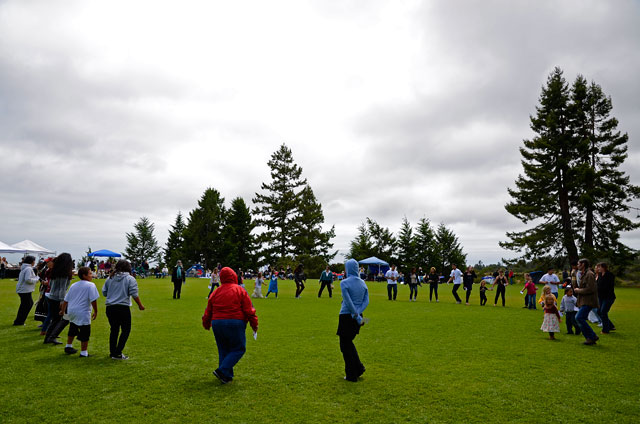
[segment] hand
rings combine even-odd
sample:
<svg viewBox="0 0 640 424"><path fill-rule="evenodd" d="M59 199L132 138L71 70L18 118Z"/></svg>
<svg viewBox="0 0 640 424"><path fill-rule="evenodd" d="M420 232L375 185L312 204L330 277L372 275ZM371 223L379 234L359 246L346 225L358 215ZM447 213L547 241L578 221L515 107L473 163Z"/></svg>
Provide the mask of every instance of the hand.
<svg viewBox="0 0 640 424"><path fill-rule="evenodd" d="M97 315L97 311L96 311L92 313L92 315L91 319L94 320L96 319Z"/></svg>
<svg viewBox="0 0 640 424"><path fill-rule="evenodd" d="M145 309L144 305L140 304L137 306L139 306L139 310L144 311L142 310L146 310Z"/></svg>

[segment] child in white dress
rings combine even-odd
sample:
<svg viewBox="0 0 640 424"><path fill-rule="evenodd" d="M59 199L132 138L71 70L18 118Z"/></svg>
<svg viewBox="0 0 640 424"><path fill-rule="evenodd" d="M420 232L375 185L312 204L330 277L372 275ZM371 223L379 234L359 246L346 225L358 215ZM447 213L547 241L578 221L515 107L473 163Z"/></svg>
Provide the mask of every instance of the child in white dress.
<svg viewBox="0 0 640 424"><path fill-rule="evenodd" d="M255 285L253 294L252 295L253 298L263 298L262 291L262 285L264 281L263 276L261 272L259 272L257 277L255 281Z"/></svg>
<svg viewBox="0 0 640 424"><path fill-rule="evenodd" d="M541 327L541 330L549 333L550 340L555 340L554 333L560 333L559 324L561 321L561 317L559 312L555 304L555 297L550 294L545 297L544 316L543 323Z"/></svg>

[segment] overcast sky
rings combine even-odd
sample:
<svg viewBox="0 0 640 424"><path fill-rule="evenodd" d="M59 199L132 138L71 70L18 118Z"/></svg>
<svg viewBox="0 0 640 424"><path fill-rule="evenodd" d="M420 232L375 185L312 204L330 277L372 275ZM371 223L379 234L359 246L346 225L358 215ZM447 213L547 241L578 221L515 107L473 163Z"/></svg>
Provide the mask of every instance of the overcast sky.
<svg viewBox="0 0 640 424"><path fill-rule="evenodd" d="M0 240L10 244L27 239L79 258L87 248L124 251L125 234L142 215L156 224L156 235L162 246L178 211L189 214L208 185L219 190L228 202L239 195L249 203L262 182L270 179L266 162L281 143L287 143L323 207L327 225L336 225L335 247L344 254L360 223L368 216L396 232L404 215L414 225L423 215L435 224L443 222L457 233L470 262L493 262L515 255L498 247L506 231L523 228L503 207L521 169L518 149L532 134L528 125L543 84L555 65L562 68L569 83L580 73L611 95L621 131L629 133L629 156L624 167L634 184L640 184L640 7L639 1L327 1L65 1L0 1ZM640 232L626 233L623 241L639 250Z"/></svg>

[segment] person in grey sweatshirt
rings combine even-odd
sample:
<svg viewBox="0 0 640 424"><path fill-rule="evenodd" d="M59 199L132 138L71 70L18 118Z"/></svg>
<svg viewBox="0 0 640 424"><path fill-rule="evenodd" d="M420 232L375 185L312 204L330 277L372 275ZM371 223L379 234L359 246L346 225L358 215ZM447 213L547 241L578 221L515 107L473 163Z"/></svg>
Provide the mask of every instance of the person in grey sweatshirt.
<svg viewBox="0 0 640 424"><path fill-rule="evenodd" d="M340 339L340 349L342 353L345 364L345 379L349 381L356 382L361 375L365 372L365 368L359 358L358 353L353 342L357 334L359 334L360 328L364 324L363 313L369 303L368 289L365 283L359 276L358 261L351 259L345 263L345 271L347 278L343 279L340 284L343 299L339 316L339 321L337 333Z"/></svg>
<svg viewBox="0 0 640 424"><path fill-rule="evenodd" d="M20 299L20 304L16 318L13 323L14 326L23 326L33 305L32 294L39 279L36 275L33 269L35 262L35 257L31 256L26 256L23 261L16 288L16 292Z"/></svg>
<svg viewBox="0 0 640 424"><path fill-rule="evenodd" d="M130 307L132 304L130 298L133 298L141 311L145 309L139 298L137 282L131 274L131 264L125 260L119 260L116 264L115 269L111 276L107 279L102 289L103 296L105 297L106 313L110 326L110 355L112 359L125 360L129 358L122 353L128 339L131 329L131 316Z"/></svg>

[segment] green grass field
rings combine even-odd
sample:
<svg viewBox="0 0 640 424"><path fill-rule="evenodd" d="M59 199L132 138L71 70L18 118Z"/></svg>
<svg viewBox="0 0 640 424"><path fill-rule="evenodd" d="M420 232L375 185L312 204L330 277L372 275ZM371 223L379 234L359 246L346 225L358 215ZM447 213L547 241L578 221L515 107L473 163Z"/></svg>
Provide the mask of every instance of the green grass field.
<svg viewBox="0 0 640 424"><path fill-rule="evenodd" d="M618 289L611 316L619 331L603 337L597 347L582 346L582 337L562 333L554 343L540 329L543 311L525 311L519 285L507 289L507 308L493 307L491 291L488 306L480 307L477 287L470 306L455 305L448 286L441 285L440 303L428 303L428 288L421 288L418 302L408 303L408 287L400 286L398 302L386 301L386 283L368 283L372 300L365 314L371 321L354 341L367 370L359 383L346 383L336 329L341 297L317 299L317 281L309 281L301 300L293 299L293 281L280 282L280 298L254 300L260 321L258 341L254 341L248 328L247 353L235 369L236 379L223 387L210 373L217 367L217 353L213 335L202 328L200 320L206 304L208 280L189 279L179 300L172 300L170 279L139 280L141 298L148 310L132 308L133 328L125 352L132 359L120 362L108 359L108 326L102 298L99 302L99 315L93 326L88 359L64 355L62 346L43 345L34 321L30 319L25 327L12 327L19 301L13 280L0 280L0 341L3 369L0 375L0 422L223 422L248 423L337 422L357 423L394 422L590 422L599 423L640 422L640 374L638 370L640 289ZM254 283L247 282L250 293Z"/></svg>

